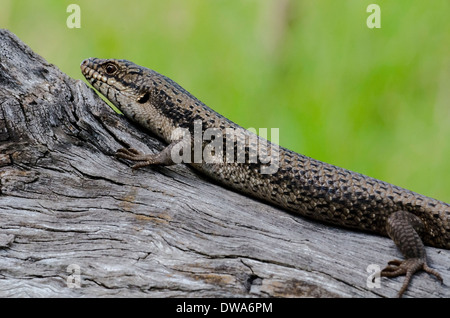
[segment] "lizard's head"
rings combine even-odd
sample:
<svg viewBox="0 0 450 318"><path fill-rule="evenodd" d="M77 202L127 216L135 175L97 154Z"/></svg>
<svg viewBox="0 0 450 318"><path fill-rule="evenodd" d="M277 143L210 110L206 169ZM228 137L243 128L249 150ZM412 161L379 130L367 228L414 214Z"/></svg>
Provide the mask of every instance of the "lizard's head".
<svg viewBox="0 0 450 318"><path fill-rule="evenodd" d="M91 84L96 89L106 97L117 107L122 111L126 111L126 107L131 103L135 102L142 104L148 100L149 96L150 87L148 87L148 78L153 76L156 72L138 65L126 60L90 58L83 61L80 66L83 75Z"/></svg>
<svg viewBox="0 0 450 318"><path fill-rule="evenodd" d="M135 64L127 60L107 59L90 58L83 61L80 66L82 73L92 86L100 92L122 112L127 118L135 121L165 139L169 140L172 129L183 124L187 125L196 116L190 108L196 103L200 105L201 103L176 83L157 72Z"/></svg>

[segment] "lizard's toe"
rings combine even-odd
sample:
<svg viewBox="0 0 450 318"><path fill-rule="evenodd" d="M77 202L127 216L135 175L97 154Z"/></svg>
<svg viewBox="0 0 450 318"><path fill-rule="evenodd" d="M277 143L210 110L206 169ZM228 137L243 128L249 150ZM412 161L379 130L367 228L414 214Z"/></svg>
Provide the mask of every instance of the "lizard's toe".
<svg viewBox="0 0 450 318"><path fill-rule="evenodd" d="M141 153L137 150L133 148L121 148L116 151L116 155L122 154L129 155L140 155Z"/></svg>
<svg viewBox="0 0 450 318"><path fill-rule="evenodd" d="M435 276L439 281L443 282L441 275L435 270L429 267L424 259L420 258L412 258L401 261L402 260L393 260L388 262L388 266L383 269L380 274L381 277L396 277L401 275L405 275L405 279L401 288L398 294L398 297L401 297L406 290L410 282L413 275L420 270L424 270L426 272Z"/></svg>
<svg viewBox="0 0 450 318"><path fill-rule="evenodd" d="M116 157L119 158L131 160L137 161L135 160L140 160L139 156L140 157L142 157L142 154L137 150L133 148L127 148L129 149L123 148L116 150Z"/></svg>

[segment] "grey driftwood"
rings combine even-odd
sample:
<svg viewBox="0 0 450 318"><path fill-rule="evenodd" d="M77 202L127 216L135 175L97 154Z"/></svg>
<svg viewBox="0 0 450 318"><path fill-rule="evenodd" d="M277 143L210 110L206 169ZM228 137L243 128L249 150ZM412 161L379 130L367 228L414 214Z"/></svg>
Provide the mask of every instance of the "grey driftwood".
<svg viewBox="0 0 450 318"><path fill-rule="evenodd" d="M0 30L0 297L25 296L103 297L110 296L197 297L395 297L404 278L382 279L378 289L367 286L369 265L383 267L390 259L402 257L390 239L320 224L294 215L231 191L212 183L184 165L149 168L132 171L128 162L114 158L114 153L118 148L131 146L145 152L160 151L164 144L115 113L82 81L70 78L36 54L8 30ZM416 297L450 297L450 289L426 273L415 276L405 296ZM441 273L446 283L450 282L450 252L427 247L430 264Z"/></svg>

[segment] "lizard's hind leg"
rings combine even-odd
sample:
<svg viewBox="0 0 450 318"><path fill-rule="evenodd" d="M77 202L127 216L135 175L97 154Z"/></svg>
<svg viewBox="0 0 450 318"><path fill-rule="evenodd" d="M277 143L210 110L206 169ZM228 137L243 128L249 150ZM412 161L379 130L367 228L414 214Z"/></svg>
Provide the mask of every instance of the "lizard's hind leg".
<svg viewBox="0 0 450 318"><path fill-rule="evenodd" d="M443 282L441 275L435 270L429 267L427 263L425 248L423 243L418 233L422 230L423 225L422 221L416 216L406 211L399 211L391 214L387 222L386 229L388 234L395 243L405 257L405 260L393 260L388 262L388 266L381 271L381 276L388 277L396 277L404 274L406 277L397 297L401 297L406 290L410 282L412 277L417 271L422 270L437 277L437 279Z"/></svg>

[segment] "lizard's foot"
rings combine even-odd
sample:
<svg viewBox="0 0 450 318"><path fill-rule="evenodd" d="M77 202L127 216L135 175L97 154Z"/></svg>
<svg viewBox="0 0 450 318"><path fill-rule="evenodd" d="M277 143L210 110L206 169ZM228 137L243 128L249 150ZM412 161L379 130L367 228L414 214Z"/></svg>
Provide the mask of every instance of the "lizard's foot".
<svg viewBox="0 0 450 318"><path fill-rule="evenodd" d="M425 259L421 258L410 258L405 260L398 260L396 259L388 262L388 266L383 269L380 274L381 277L396 277L401 275L405 275L406 277L402 286L398 294L398 297L401 297L406 290L410 282L412 277L417 271L422 270L430 274L435 276L443 284L443 280L441 276L437 271L433 269L428 266Z"/></svg>
<svg viewBox="0 0 450 318"><path fill-rule="evenodd" d="M133 148L121 148L116 151L116 157L133 161L142 161L132 166L132 169L136 169L149 165L149 159L151 159L151 155L145 155Z"/></svg>
<svg viewBox="0 0 450 318"><path fill-rule="evenodd" d="M116 157L133 161L139 162L132 166L132 169L136 169L147 166L152 165L165 165L165 166L174 164L171 158L170 154L171 148L172 150L173 145L167 147L159 153L146 155L133 148L121 148L116 151Z"/></svg>
<svg viewBox="0 0 450 318"><path fill-rule="evenodd" d="M127 148L129 149L123 148L116 150L116 156L120 158L132 160L137 156L141 156L142 154L137 150L133 148Z"/></svg>
<svg viewBox="0 0 450 318"><path fill-rule="evenodd" d="M137 150L133 148L127 148L129 149L123 148L116 150L116 157L124 159L126 159L134 161L139 161L144 159L138 158L139 157L144 157L144 155L140 152Z"/></svg>

